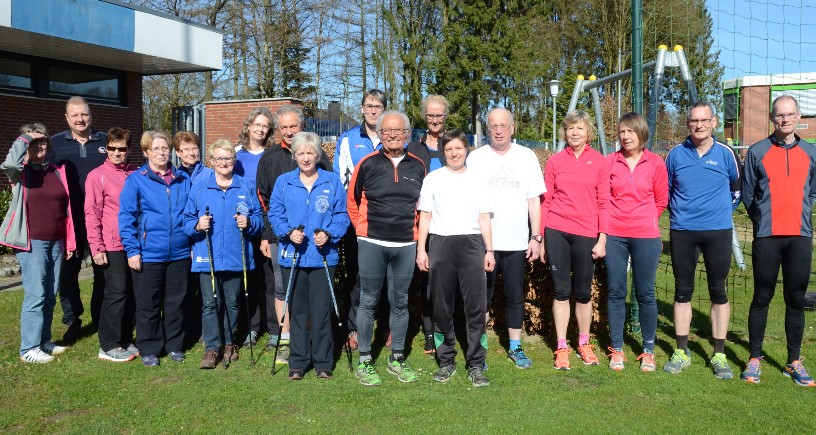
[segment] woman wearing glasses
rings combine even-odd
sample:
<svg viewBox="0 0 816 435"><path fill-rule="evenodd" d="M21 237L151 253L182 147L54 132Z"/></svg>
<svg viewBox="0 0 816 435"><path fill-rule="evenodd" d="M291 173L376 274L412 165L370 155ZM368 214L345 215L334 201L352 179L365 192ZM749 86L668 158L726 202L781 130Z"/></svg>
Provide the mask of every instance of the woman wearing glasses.
<svg viewBox="0 0 816 435"><path fill-rule="evenodd" d="M155 367L159 365L159 355L166 351L173 361L180 362L184 360L182 349L184 338L182 305L186 294L188 273L190 268L190 242L182 227L182 218L191 183L186 173L180 171L169 162L171 141L166 133L159 131L145 131L141 139L141 147L147 162L127 178L120 196L119 231L132 275L136 305L136 341L144 367Z"/></svg>
<svg viewBox="0 0 816 435"><path fill-rule="evenodd" d="M256 192L256 179L261 158L264 153L273 143L273 114L265 107L258 107L250 112L243 122L242 130L239 136L239 142L234 169L234 173L249 182L254 192ZM243 343L245 347L256 343L260 329L261 317L258 308L258 295L255 293L263 287L259 283L269 281L264 275L263 268L250 274L249 313L243 313L242 317L248 315L251 319L251 326ZM260 259L261 249L261 238L252 238L253 250ZM238 304L243 308L247 304ZM243 300L243 294L239 297ZM257 193L253 196L257 198Z"/></svg>
<svg viewBox="0 0 816 435"><path fill-rule="evenodd" d="M21 134L12 145L6 158L0 167L7 175L12 185L12 198L0 230L0 243L13 248L22 271L22 279L24 291L20 321L21 345L19 351L20 360L26 363L49 363L68 349L51 341L51 325L63 258L70 259L76 248L67 181L64 167L51 164L45 159L50 147L47 130L41 123L23 125L20 130Z"/></svg>
<svg viewBox="0 0 816 435"><path fill-rule="evenodd" d="M106 149L107 158L103 163L88 174L85 186L85 222L90 250L94 264L102 268L105 278L105 287L100 312L98 331L100 347L98 355L100 359L115 362L123 362L130 361L138 355L138 350L132 343L134 314L133 309L133 289L126 256L118 228L119 199L126 179L137 168L128 163L129 131L118 127L108 129Z"/></svg>
<svg viewBox="0 0 816 435"><path fill-rule="evenodd" d="M200 365L200 369L212 369L216 367L222 345L224 361L235 361L239 359L238 349L233 335L237 325L239 308L238 297L242 281L242 271L255 269L253 251L250 247L249 238L259 233L263 226L258 205L251 182L234 173L236 151L231 142L222 139L213 143L209 148L208 153L214 172L193 187L187 200L184 215L184 229L193 242L193 256L192 271L199 274L202 302L202 330L205 342L205 351ZM222 327L223 335L218 331Z"/></svg>

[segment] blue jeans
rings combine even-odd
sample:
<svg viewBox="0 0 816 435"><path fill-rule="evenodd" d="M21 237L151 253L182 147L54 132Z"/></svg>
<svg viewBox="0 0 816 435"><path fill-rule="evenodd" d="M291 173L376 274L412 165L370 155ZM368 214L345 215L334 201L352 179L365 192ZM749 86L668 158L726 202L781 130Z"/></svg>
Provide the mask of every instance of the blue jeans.
<svg viewBox="0 0 816 435"><path fill-rule="evenodd" d="M44 343L51 340L51 328L61 268L63 263L63 241L52 241L30 240L31 251L16 251L16 257L22 271L22 280L24 291L24 298L22 304L20 325L21 335L21 345L19 353L21 356L31 349L39 347Z"/></svg>
<svg viewBox="0 0 816 435"><path fill-rule="evenodd" d="M608 315L612 348L623 348L623 330L626 316L625 301L628 290L627 281L627 264L630 256L635 295L639 306L640 321L642 329L643 350L653 352L657 322L657 307L654 290L657 266L662 249L662 243L660 238L623 238L609 235L607 239L605 263L608 282Z"/></svg>
<svg viewBox="0 0 816 435"><path fill-rule="evenodd" d="M224 271L215 273L215 282L218 293L216 298L213 293L211 274L203 272L199 273L200 288L202 300L202 334L205 340L205 350L218 351L221 347L221 337L218 328L223 328L225 344L234 344L234 332L237 326L239 309L238 304L238 294L241 288L242 278L241 272L230 272ZM221 321L219 326L219 317Z"/></svg>
<svg viewBox="0 0 816 435"><path fill-rule="evenodd" d="M357 314L358 342L361 355L367 355L371 352L374 324L374 312L379 303L383 281L387 277L388 286L387 295L391 307L390 316L390 328L392 335L392 353L403 353L408 324L408 290L413 276L416 253L416 244L400 247L385 247L360 239L358 247L358 260L360 265L359 272L361 287L360 304Z"/></svg>

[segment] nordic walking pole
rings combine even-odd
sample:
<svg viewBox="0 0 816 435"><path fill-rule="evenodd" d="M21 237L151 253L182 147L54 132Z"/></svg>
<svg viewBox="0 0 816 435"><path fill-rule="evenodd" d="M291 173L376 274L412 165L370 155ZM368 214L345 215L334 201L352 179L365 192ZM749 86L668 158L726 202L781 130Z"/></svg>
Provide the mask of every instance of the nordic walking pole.
<svg viewBox="0 0 816 435"><path fill-rule="evenodd" d="M217 299L217 293L215 283L213 259L213 254L211 240L210 230L208 228L205 232L208 251L211 280L211 284L214 298ZM206 205L205 216L210 216L209 206Z"/></svg>
<svg viewBox="0 0 816 435"><path fill-rule="evenodd" d="M214 297L216 304L216 317L218 322L217 325L219 333L219 348L223 342L224 344L224 331L222 331L221 311L219 307L214 271L214 259L213 255L210 231L208 228L205 232L207 244L212 288ZM222 365L225 370L228 367L222 351ZM205 212L205 216L210 216L209 206L206 206Z"/></svg>
<svg viewBox="0 0 816 435"><path fill-rule="evenodd" d="M284 301L284 306L280 321L281 335L282 337L282 332L288 310L288 304L291 293L299 255L296 247L295 250L291 269ZM273 359L272 373L273 377L276 373L276 361L282 339L280 337L275 347ZM305 227L302 225L295 228L301 230Z"/></svg>
<svg viewBox="0 0 816 435"><path fill-rule="evenodd" d="M342 323L340 320L340 316L337 303L333 285L333 280L329 272L326 257L324 252L322 256L324 268L327 277L327 281L329 286L329 291L334 310L338 321L338 326L342 332ZM350 349L349 348L347 340L344 345L344 349L346 352L348 359L350 372L353 372L353 368ZM319 229L315 229L315 235L324 230Z"/></svg>
<svg viewBox="0 0 816 435"><path fill-rule="evenodd" d="M242 229L239 226L238 230L242 237L240 238L242 246L241 251L242 257L243 280L245 300L247 312L247 316L248 334L250 334L250 353L251 357L250 364L253 368L255 363L251 332L250 307L247 286L246 264L245 249L246 251L245 240ZM241 216L241 212L236 210L236 216Z"/></svg>

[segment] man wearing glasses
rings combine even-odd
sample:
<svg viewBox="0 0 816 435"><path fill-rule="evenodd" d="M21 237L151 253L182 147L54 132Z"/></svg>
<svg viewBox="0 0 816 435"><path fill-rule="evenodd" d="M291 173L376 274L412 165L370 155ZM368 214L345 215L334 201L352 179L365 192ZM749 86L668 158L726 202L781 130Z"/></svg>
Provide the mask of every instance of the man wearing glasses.
<svg viewBox="0 0 816 435"><path fill-rule="evenodd" d="M816 387L816 383L802 364L800 353L805 323L804 300L811 272L812 244L813 231L811 217L816 191L816 147L795 134L801 113L797 100L787 94L773 100L770 118L775 130L769 137L751 146L747 152L742 188L742 199L755 228L752 249L754 276L754 293L748 317L750 359L741 379L750 383L760 383L762 350L769 305L774 295L780 267L783 275L783 293L786 309L784 325L787 339L788 360L783 372L801 386Z"/></svg>
<svg viewBox="0 0 816 435"><path fill-rule="evenodd" d="M363 158L356 167L348 186L348 213L358 240L358 262L366 266L359 270L361 289L359 309L357 313L358 339L360 355L356 375L362 384L368 386L379 385L381 381L373 363L371 352L374 323L374 312L380 300L384 277L388 276L387 292L391 307L392 346L387 370L402 382L416 382L418 377L405 358L404 349L408 323L408 289L412 279L416 255L417 219L416 208L426 168L421 160L405 151L405 145L410 133L410 122L405 114L395 111L383 112L376 125L378 133L382 140L382 149Z"/></svg>
<svg viewBox="0 0 816 435"><path fill-rule="evenodd" d="M62 341L69 345L79 338L82 322L80 316L85 312L80 296L78 277L85 254L84 250L87 243L87 238L83 207L84 203L86 178L91 171L101 165L107 159L106 144L107 138L106 134L91 127L92 121L91 112L88 104L84 98L76 96L67 100L65 116L69 129L50 137L52 153L49 159L59 166L64 165L69 189L77 248L75 255L65 261L60 273L59 296L63 312L62 322L65 326ZM105 285L105 280L102 267L93 263L94 278L91 303L91 315L93 324L97 326Z"/></svg>
<svg viewBox="0 0 816 435"><path fill-rule="evenodd" d="M377 120L387 107L385 94L381 90L371 89L364 94L361 103L361 112L364 118L364 123L345 132L337 140L333 163L333 171L339 175L342 183L348 190L349 183L356 166L364 157L380 148L380 139L376 128ZM346 344L350 350L357 350L358 345L356 319L360 300L360 284L357 261L358 255L357 237L354 231L354 226L350 225L343 239L341 247L346 263L347 271L347 281L345 285L349 292L349 308L347 320L348 337ZM388 329L386 316L382 315L379 324L380 330L384 332ZM380 307L388 307L385 301Z"/></svg>
<svg viewBox="0 0 816 435"><path fill-rule="evenodd" d="M538 258L542 237L540 233L540 196L546 191L542 172L536 155L529 149L511 142L514 131L514 119L512 113L503 108L494 108L488 113L487 124L489 135L489 145L476 149L467 158L468 169L476 171L483 179L489 180L489 200L493 215L491 221L494 253L496 268L487 274L487 299L489 308L493 294L497 269L502 269L506 307L505 317L509 338L508 356L517 368L526 369L533 365L521 346L521 332L524 316L524 282L525 260L532 262Z"/></svg>
<svg viewBox="0 0 816 435"><path fill-rule="evenodd" d="M688 110L686 119L689 135L685 141L671 150L666 159L669 187L670 233L672 269L675 276L674 319L677 348L663 368L665 372L676 374L691 364L688 340L692 313L691 300L694 289L696 267L700 251L703 255L711 304L710 317L714 346L714 355L711 360L711 368L718 379L731 379L733 374L724 353L724 345L729 326L730 310L726 286L726 280L730 269L733 220L732 211L739 203L732 198L732 190L737 190L741 164L731 148L717 141L712 133L717 125L717 119L713 108L708 102L699 101Z"/></svg>

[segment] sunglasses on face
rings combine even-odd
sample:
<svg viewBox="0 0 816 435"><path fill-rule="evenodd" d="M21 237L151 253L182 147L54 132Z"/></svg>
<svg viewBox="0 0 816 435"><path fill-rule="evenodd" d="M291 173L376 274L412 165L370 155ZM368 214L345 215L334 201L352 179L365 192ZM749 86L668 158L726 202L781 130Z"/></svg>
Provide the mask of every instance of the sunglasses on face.
<svg viewBox="0 0 816 435"><path fill-rule="evenodd" d="M107 150L111 152L117 151L122 152L127 152L128 148L126 147L119 147L107 146Z"/></svg>

